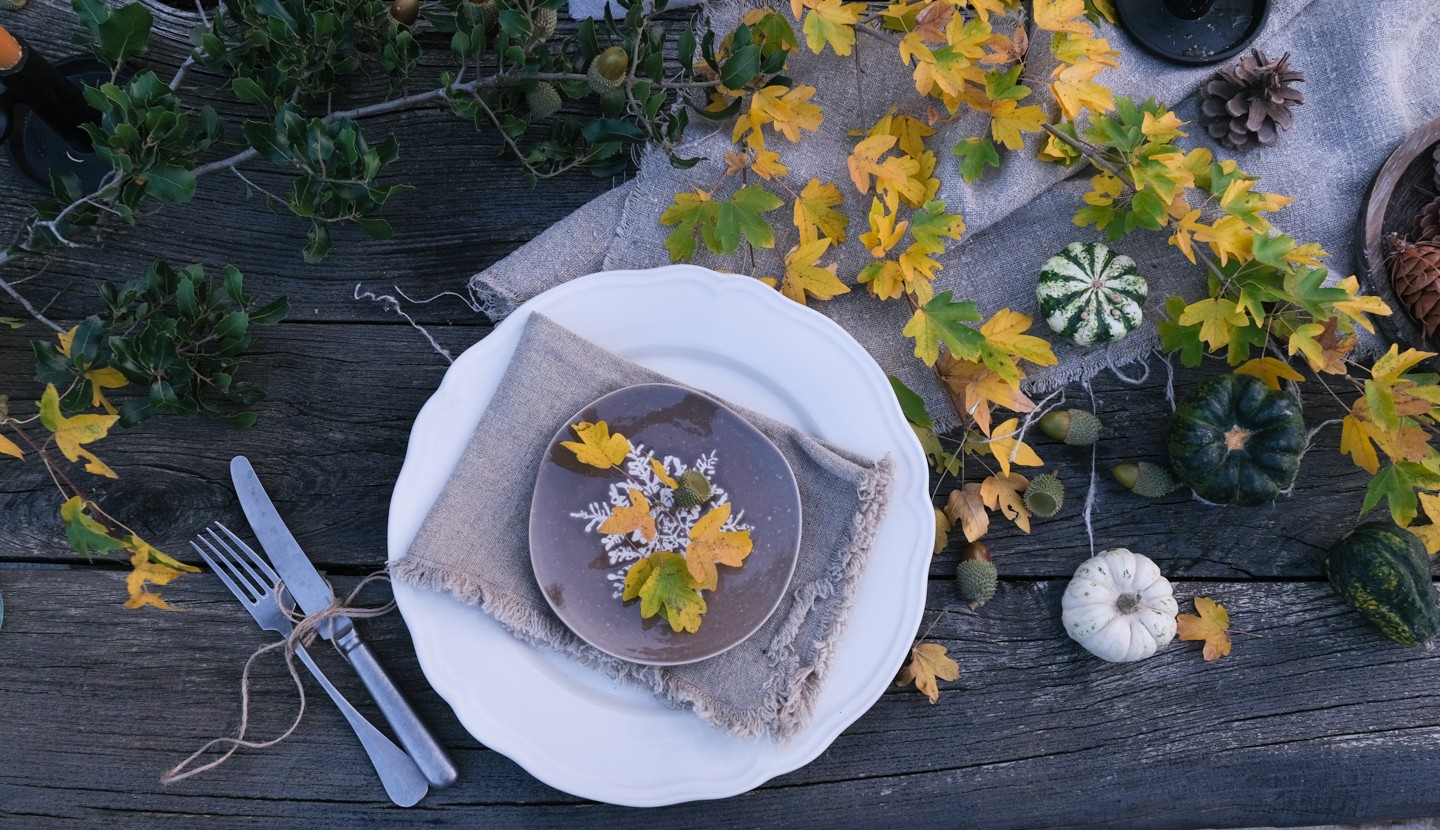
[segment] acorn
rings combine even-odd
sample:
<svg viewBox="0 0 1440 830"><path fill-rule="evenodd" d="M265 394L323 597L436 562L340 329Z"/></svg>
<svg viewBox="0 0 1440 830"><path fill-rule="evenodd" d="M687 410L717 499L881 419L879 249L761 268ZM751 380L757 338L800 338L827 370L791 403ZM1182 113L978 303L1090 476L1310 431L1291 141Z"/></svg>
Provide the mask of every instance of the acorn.
<svg viewBox="0 0 1440 830"><path fill-rule="evenodd" d="M471 0L478 8L481 24L487 32L493 29L498 19L498 6L495 0Z"/></svg>
<svg viewBox="0 0 1440 830"><path fill-rule="evenodd" d="M526 93L526 103L534 120L542 120L548 118L558 112L561 107L561 98L555 86L548 82L539 82L533 89Z"/></svg>
<svg viewBox="0 0 1440 830"><path fill-rule="evenodd" d="M591 87L598 95L617 89L622 85L628 67L629 57L623 47L615 46L603 51L592 60L586 74Z"/></svg>
<svg viewBox="0 0 1440 830"><path fill-rule="evenodd" d="M707 478L697 470L686 470L679 476L674 493L674 504L677 508L686 509L701 505L710 499L713 492L711 484Z"/></svg>
<svg viewBox="0 0 1440 830"><path fill-rule="evenodd" d="M987 547L981 542L972 542L966 546L956 569L956 579L960 598L969 603L972 610L980 607L990 600L996 593L998 582L998 573Z"/></svg>
<svg viewBox="0 0 1440 830"><path fill-rule="evenodd" d="M1118 482L1138 495L1150 498L1157 498L1165 495L1175 489L1178 485L1165 467L1146 461L1135 463L1124 463L1114 466L1111 471Z"/></svg>
<svg viewBox="0 0 1440 830"><path fill-rule="evenodd" d="M1023 494L1023 500L1027 510L1038 517L1050 517L1059 511L1064 501L1064 486L1060 479L1051 472L1036 477L1030 481Z"/></svg>
<svg viewBox="0 0 1440 830"><path fill-rule="evenodd" d="M558 13L553 9L541 9L536 12L532 22L532 45L540 44L549 40L555 32L558 21Z"/></svg>
<svg viewBox="0 0 1440 830"><path fill-rule="evenodd" d="M1102 422L1091 412L1078 409L1070 409L1062 411L1052 411L1041 417L1038 423L1042 432L1054 439L1076 446L1087 446L1095 443L1101 435Z"/></svg>
<svg viewBox="0 0 1440 830"><path fill-rule="evenodd" d="M413 25L418 18L420 5L418 0L392 0L389 9L390 16L400 25L408 27Z"/></svg>

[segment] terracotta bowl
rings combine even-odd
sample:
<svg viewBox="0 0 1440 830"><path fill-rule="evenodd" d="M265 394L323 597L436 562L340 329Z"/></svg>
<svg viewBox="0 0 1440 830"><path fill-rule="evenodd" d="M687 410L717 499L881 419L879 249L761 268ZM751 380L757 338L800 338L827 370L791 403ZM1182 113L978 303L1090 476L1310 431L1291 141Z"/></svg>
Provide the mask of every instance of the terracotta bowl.
<svg viewBox="0 0 1440 830"><path fill-rule="evenodd" d="M712 398L670 384L647 384L619 389L590 404L561 425L542 459L531 506L530 537L532 562L540 588L558 617L583 640L609 655L648 665L674 665L694 662L722 653L750 637L771 615L787 591L798 553L801 524L799 493L790 466L775 445L739 415ZM638 599L623 603L618 595L634 539L628 538L618 545L619 560L605 549L594 511L611 504L611 486L629 487L624 482L639 479L624 468L604 470L582 464L562 442L577 440L572 424L601 421L661 461L672 455L688 467L707 454L717 454L711 480L733 505L732 514L751 527L752 551L741 567L720 566L716 590L702 592L708 607L697 632L673 631L662 613L643 620ZM652 506L664 502L658 488L646 497ZM702 516L716 505L714 500L700 510Z"/></svg>

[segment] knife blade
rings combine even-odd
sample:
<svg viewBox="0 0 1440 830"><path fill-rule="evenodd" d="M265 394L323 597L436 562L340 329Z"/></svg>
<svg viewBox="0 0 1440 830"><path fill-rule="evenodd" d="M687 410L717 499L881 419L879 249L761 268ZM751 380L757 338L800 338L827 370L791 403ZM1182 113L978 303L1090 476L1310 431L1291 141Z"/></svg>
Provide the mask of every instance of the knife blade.
<svg viewBox="0 0 1440 830"><path fill-rule="evenodd" d="M442 788L452 784L459 775L454 763L420 719L383 667L361 638L348 617L340 616L320 628L320 635L333 640L355 669L405 748L432 786ZM240 503L254 534L284 582L287 591L308 615L328 609L334 599L333 591L306 555L280 516L247 458L238 455L231 461L231 475Z"/></svg>

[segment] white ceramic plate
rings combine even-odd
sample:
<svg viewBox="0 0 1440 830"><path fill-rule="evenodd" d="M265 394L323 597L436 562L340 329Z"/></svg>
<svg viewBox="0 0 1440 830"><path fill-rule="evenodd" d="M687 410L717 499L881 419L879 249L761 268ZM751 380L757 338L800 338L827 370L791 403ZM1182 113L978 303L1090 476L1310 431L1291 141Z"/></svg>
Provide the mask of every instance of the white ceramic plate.
<svg viewBox="0 0 1440 830"><path fill-rule="evenodd" d="M882 371L858 343L836 323L748 277L724 275L689 265L644 271L608 272L573 280L530 300L457 359L416 419L391 503L387 541L391 561L404 554L451 473L507 366L529 313L539 312L630 360L731 402L780 419L840 446L871 457L892 456L896 475L895 487L812 721L787 744L727 736L688 711L670 709L647 694L515 639L488 615L445 594L395 583L394 594L413 637L422 671L472 735L556 789L595 800L631 806L654 806L735 795L810 762L879 698L903 662L924 610L934 525L926 461Z"/></svg>

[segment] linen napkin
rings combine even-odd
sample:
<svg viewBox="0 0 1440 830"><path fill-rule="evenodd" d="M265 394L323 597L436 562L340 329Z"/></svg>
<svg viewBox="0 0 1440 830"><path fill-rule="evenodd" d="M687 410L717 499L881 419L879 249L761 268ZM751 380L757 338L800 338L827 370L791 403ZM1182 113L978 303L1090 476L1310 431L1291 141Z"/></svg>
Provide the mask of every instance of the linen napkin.
<svg viewBox="0 0 1440 830"><path fill-rule="evenodd" d="M606 351L538 313L528 319L513 357L457 466L405 556L391 565L392 577L428 589L443 590L480 607L524 641L551 648L618 679L641 685L675 708L690 708L713 725L734 734L785 740L804 726L811 714L888 498L893 475L889 458L876 461L859 457L765 416L732 406L776 445L793 469L802 502L801 548L789 592L761 628L741 644L721 654L693 664L664 667L644 666L609 656L586 644L556 617L540 591L531 566L528 536L530 500L543 454L564 420L605 394L633 384L674 381Z"/></svg>
<svg viewBox="0 0 1440 830"><path fill-rule="evenodd" d="M1273 58L1289 51L1292 67L1305 72L1305 104L1296 110L1295 124L1273 147L1240 154L1217 146L1197 123L1199 88L1219 66L1177 67L1143 53L1118 27L1103 25L1100 32L1121 54L1119 70L1106 70L1097 81L1138 101L1155 95L1191 124L1182 147L1204 146L1262 178L1255 190L1283 194L1297 201L1272 217L1281 232L1323 245L1337 278L1354 272L1356 226L1366 189L1385 158L1407 134L1440 113L1440 3L1411 0L1271 0L1269 17L1256 44ZM1049 334L1036 309L1035 284L1045 259L1071 242L1104 239L1094 228L1078 229L1072 222L1094 170L1051 166L1034 157L1042 136L1030 135L1023 151L1005 153L1003 169L973 184L963 182L949 148L968 136L987 133L985 116L972 113L939 125L927 144L938 155L939 198L964 218L968 231L946 255L934 289L976 301L987 316L1003 306L1036 317L1035 335ZM660 149L646 152L636 178L598 198L469 282L486 315L497 320L519 303L567 279L596 271L655 267L670 261L663 242L672 229L657 220L676 194L722 181L730 135L728 123L712 133L694 119L679 156L707 159L689 170L676 170ZM785 74L814 88L826 122L796 146L776 138L795 191L813 177L840 185L852 236L865 227L870 198L857 195L847 182L846 158L856 141L850 130L867 128L890 108L923 119L926 114L910 73L889 44L861 37L851 57L813 56L801 45ZM1205 270L1187 262L1162 233L1136 232L1114 247L1135 260L1151 285L1142 328L1109 346L1084 349L1052 337L1059 365L1033 369L1025 388L1034 395L1149 356L1159 340L1153 327L1169 295L1198 296L1205 290ZM923 395L940 429L954 426L956 417L933 373L912 357L913 344L899 334L911 312L904 302L880 302L856 285L850 294L812 306L838 322L867 349L883 369ZM695 264L771 278L784 274L783 256L797 240L784 209L768 216L776 227L776 247L746 252L747 258L713 258L702 247ZM1041 35L1034 32L1025 75L1039 105L1053 105L1047 82L1053 61ZM703 6L721 32L758 0L707 0ZM838 274L850 283L869 255L861 246L844 246Z"/></svg>

